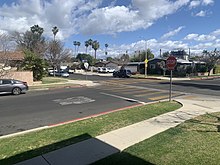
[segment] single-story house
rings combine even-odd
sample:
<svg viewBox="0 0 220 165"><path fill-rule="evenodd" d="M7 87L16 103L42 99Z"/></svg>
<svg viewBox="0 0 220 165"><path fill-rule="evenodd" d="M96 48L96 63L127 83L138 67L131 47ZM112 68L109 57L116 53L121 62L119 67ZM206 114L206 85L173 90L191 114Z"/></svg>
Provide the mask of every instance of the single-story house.
<svg viewBox="0 0 220 165"><path fill-rule="evenodd" d="M24 59L24 53L20 51L14 51L12 52L0 52L0 65L4 66L17 67L19 66Z"/></svg>
<svg viewBox="0 0 220 165"><path fill-rule="evenodd" d="M100 61L98 62L93 66L98 67L108 67L113 69L117 69L116 70L120 68L119 64L117 62L113 61Z"/></svg>

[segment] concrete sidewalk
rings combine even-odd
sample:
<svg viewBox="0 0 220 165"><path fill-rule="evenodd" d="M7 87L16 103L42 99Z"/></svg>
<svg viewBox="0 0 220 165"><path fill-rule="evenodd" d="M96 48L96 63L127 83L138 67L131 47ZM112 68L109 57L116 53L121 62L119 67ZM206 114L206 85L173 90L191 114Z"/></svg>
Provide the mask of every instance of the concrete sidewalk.
<svg viewBox="0 0 220 165"><path fill-rule="evenodd" d="M92 163L106 157L110 155L121 151L133 145L151 137L172 127L174 127L183 122L190 119L203 114L207 113L220 112L220 98L209 98L205 97L203 98L196 96L184 96L175 100L183 104L183 107L175 111L164 114L129 126L115 130L99 136L66 147L23 162L16 164L19 165L59 165L63 164L68 165L83 165Z"/></svg>

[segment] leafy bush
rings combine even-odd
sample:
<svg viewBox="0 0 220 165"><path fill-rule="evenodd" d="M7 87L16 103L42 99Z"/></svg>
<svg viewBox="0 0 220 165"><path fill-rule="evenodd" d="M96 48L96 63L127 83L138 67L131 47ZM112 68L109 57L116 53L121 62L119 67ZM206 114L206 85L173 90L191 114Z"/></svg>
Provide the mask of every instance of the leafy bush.
<svg viewBox="0 0 220 165"><path fill-rule="evenodd" d="M23 63L22 62L21 68L22 70L26 70L33 71L33 75L34 81L37 81L42 80L43 77L45 73L44 69L46 66L46 64L44 60L37 56L32 52L28 50L25 50L24 53L25 53L25 57Z"/></svg>

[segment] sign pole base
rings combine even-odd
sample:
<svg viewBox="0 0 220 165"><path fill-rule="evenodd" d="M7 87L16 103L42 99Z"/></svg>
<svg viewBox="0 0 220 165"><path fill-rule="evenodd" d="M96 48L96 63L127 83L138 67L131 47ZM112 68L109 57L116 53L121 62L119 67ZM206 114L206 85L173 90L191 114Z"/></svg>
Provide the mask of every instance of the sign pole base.
<svg viewBox="0 0 220 165"><path fill-rule="evenodd" d="M169 98L169 102L171 102L172 94L172 71L171 69L170 76L170 85Z"/></svg>

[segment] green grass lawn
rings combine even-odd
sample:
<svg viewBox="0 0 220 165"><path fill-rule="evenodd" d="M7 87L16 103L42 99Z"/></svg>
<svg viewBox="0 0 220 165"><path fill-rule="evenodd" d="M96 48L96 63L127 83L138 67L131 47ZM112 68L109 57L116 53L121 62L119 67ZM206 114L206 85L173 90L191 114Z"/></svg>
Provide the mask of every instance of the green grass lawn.
<svg viewBox="0 0 220 165"><path fill-rule="evenodd" d="M56 77L44 77L42 80L42 84L46 84L57 83L61 83L69 81L68 80L68 79Z"/></svg>
<svg viewBox="0 0 220 165"><path fill-rule="evenodd" d="M135 145L130 147L122 152L111 156L93 164L99 165L103 164L107 165L114 164L126 165L141 164L171 165L220 165L220 113L216 113L214 114L209 114L202 116L196 118L188 121L174 128L168 130Z"/></svg>
<svg viewBox="0 0 220 165"><path fill-rule="evenodd" d="M172 111L181 107L180 103L172 102L163 102L137 107L104 115L64 125L48 129L22 135L10 138L0 139L0 164L11 164L27 159L43 154L74 143L111 131L128 125L154 117L167 112Z"/></svg>

